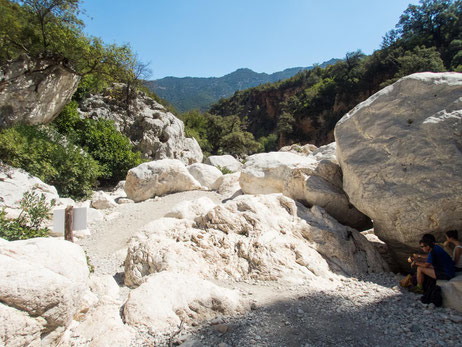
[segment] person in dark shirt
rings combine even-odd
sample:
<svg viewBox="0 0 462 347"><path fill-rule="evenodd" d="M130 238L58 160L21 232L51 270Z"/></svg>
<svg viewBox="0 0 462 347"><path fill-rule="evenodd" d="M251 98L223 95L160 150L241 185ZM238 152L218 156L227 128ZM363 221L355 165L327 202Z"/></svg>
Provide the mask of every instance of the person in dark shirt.
<svg viewBox="0 0 462 347"><path fill-rule="evenodd" d="M447 252L442 248L430 240L422 238L419 242L420 247L428 256L425 262L417 260L414 260L412 265L417 266L417 285L413 291L417 293L423 293L423 288L424 274L436 280L449 280L455 276L454 262Z"/></svg>

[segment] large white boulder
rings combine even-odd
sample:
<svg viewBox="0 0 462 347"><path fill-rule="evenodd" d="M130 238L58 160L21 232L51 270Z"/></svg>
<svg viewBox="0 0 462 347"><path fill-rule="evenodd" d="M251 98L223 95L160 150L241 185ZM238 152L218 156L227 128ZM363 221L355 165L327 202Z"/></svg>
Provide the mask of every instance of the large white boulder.
<svg viewBox="0 0 462 347"><path fill-rule="evenodd" d="M36 340L30 341L31 345L56 345L60 340L65 330L71 322L74 315L79 311L83 296L88 290L88 277L89 273L84 252L78 245L65 241L48 238L38 238L27 240L4 243L0 244L0 300L4 306L2 315L7 318L0 320L0 332L8 334L20 334L0 337L3 340L9 339L16 340L24 339L22 328L31 331L31 336L36 336ZM24 316L24 321L20 320L20 315ZM37 325L41 327L37 335ZM12 310L19 310L14 314Z"/></svg>
<svg viewBox="0 0 462 347"><path fill-rule="evenodd" d="M239 180L242 190L246 194L265 194L279 192L309 206L317 205L322 207L341 223L362 230L370 228L370 220L356 209L349 201L342 188L342 173L335 156L335 142L315 150L307 155L288 152L274 152L258 154L250 156L243 168Z"/></svg>
<svg viewBox="0 0 462 347"><path fill-rule="evenodd" d="M209 189L214 190L218 188L217 180L223 175L221 171L214 166L200 163L196 163L188 166L187 168L190 174L203 186Z"/></svg>
<svg viewBox="0 0 462 347"><path fill-rule="evenodd" d="M279 194L253 196L249 195L241 195L223 205L218 205L207 213L193 220L183 220L164 218L148 224L143 230L131 239L125 263L125 283L133 287L141 284L149 274L163 271L182 272L196 275L206 279L224 279L243 280L247 279L278 280L298 283L307 281L320 286L324 285L331 286L331 280L335 279L333 272L349 275L371 271L382 271L388 267L371 244L357 231L338 223L319 207L314 207L310 210L288 198Z"/></svg>
<svg viewBox="0 0 462 347"><path fill-rule="evenodd" d="M456 310L462 313L462 299L461 301L462 293L462 273L456 273L457 276L449 281L444 281L440 280L436 282L442 288L443 306L448 307Z"/></svg>
<svg viewBox="0 0 462 347"><path fill-rule="evenodd" d="M196 323L219 316L243 313L249 309L249 305L239 296L238 292L218 286L211 282L186 273L175 273L164 271L149 276L143 284L130 292L129 297L124 306L124 317L127 324L148 331L152 334L156 334L177 331L181 321L187 324Z"/></svg>
<svg viewBox="0 0 462 347"><path fill-rule="evenodd" d="M222 169L226 169L232 172L236 172L240 170L242 167L242 163L237 160L237 159L230 155L216 155L212 156L209 156L205 161L206 164L215 166L216 167Z"/></svg>
<svg viewBox="0 0 462 347"><path fill-rule="evenodd" d="M186 167L181 161L174 159L165 159L161 160L144 163L128 171L124 188L128 198L137 202L145 200L154 197L176 192L195 190L200 189L201 185L188 171Z"/></svg>
<svg viewBox="0 0 462 347"><path fill-rule="evenodd" d="M19 209L19 202L22 198L25 192L30 191L40 196L42 194L45 196L48 202L54 199L58 202L59 200L59 196L55 187L46 184L38 178L21 169L14 168L5 164L0 163L0 208L3 207L13 209Z"/></svg>
<svg viewBox="0 0 462 347"><path fill-rule="evenodd" d="M263 194L280 193L283 191L285 183L294 169L303 169L310 173L315 170L317 162L313 157L302 156L289 152L271 152L269 153L261 153L252 155L248 157L246 162L242 169L239 181L243 192L246 194Z"/></svg>
<svg viewBox="0 0 462 347"><path fill-rule="evenodd" d="M79 107L79 112L83 117L98 118L113 120L118 130L127 136L136 149L141 151L143 156L154 160L167 159L178 159L187 165L197 162L202 162L203 155L199 145L195 139L185 137L184 124L163 106L142 92L133 92L133 97L127 109L126 101L126 86L122 84L115 84L98 95L93 95L82 102Z"/></svg>
<svg viewBox="0 0 462 347"><path fill-rule="evenodd" d="M0 128L7 126L11 126L18 123L27 124L42 124L51 122L61 111L74 94L80 80L80 76L67 67L61 62L49 58L45 59L31 59L24 55L16 60L3 65L0 69L0 84L2 87L0 90Z"/></svg>
<svg viewBox="0 0 462 347"><path fill-rule="evenodd" d="M404 266L408 265L405 260L410 250L416 247L421 236L428 231L438 236L451 229L462 229L462 122L462 73L418 73L406 77L378 92L357 106L338 122L335 129L337 148L337 157L343 172L343 188L354 205L373 220L376 235L389 245Z"/></svg>

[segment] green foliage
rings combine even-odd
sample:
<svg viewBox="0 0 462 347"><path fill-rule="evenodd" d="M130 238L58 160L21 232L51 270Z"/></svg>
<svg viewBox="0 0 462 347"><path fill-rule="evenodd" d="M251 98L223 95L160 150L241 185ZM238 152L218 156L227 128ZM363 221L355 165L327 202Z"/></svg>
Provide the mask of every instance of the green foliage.
<svg viewBox="0 0 462 347"><path fill-rule="evenodd" d="M208 113L203 113L196 110L182 114L180 118L184 121L186 136L191 136L196 139L206 155L211 154L220 154L245 155L255 153L262 150L263 146L259 142L255 141L254 137L251 133L246 131L247 125L246 119L242 120L236 116L223 117L212 115Z"/></svg>
<svg viewBox="0 0 462 347"><path fill-rule="evenodd" d="M75 144L81 147L95 159L99 164L100 168L99 179L102 184L113 184L125 178L128 170L142 163L140 152L134 152L133 147L128 138L120 133L116 128L113 121L98 119L81 119L78 114L77 109L77 103L73 101L68 103L61 114L55 119L54 124L59 132L65 135Z"/></svg>
<svg viewBox="0 0 462 347"><path fill-rule="evenodd" d="M92 187L96 186L98 176L101 174L101 169L97 162L89 155L71 143L67 143L60 134L54 134L45 127L20 125L0 131L0 159L5 163L15 167L21 168L45 182L56 187L60 195L80 199L87 197L91 194Z"/></svg>
<svg viewBox="0 0 462 347"><path fill-rule="evenodd" d="M217 166L217 168L221 171L223 175L228 174L230 174L234 172L229 169L225 167Z"/></svg>
<svg viewBox="0 0 462 347"><path fill-rule="evenodd" d="M210 112L223 117L234 116L248 120L247 131L251 132L267 151L270 136L278 135L278 147L297 142L322 145L332 140L332 130L339 119L352 108L383 87L408 74L425 71L439 72L448 70L462 71L462 0L421 0L419 5L410 5L401 17L395 29L387 33L384 37L381 50L377 50L370 56L366 56L359 51L347 53L343 60L323 68L316 67L309 71L303 71L286 80L237 92L228 99L224 99L213 105Z"/></svg>
<svg viewBox="0 0 462 347"><path fill-rule="evenodd" d="M51 210L55 203L54 199L48 204L44 195L39 196L35 193L29 191L24 193L20 202L21 212L17 219L10 220L6 218L6 213L4 207L0 212L0 237L10 241L17 240L22 240L37 237L45 237L49 235L49 229L41 227L44 221L49 219L51 216Z"/></svg>
<svg viewBox="0 0 462 347"><path fill-rule="evenodd" d="M264 152L269 152L278 150L277 149L277 141L278 137L275 133L271 133L273 134L269 134L266 138L265 136L261 136L258 140L262 147Z"/></svg>

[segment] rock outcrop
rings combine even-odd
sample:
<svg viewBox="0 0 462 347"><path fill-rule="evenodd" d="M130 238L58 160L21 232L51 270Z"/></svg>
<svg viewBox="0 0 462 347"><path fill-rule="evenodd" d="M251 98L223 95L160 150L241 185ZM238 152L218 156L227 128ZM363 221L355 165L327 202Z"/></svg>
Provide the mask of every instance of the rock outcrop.
<svg viewBox="0 0 462 347"><path fill-rule="evenodd" d="M54 346L58 344L64 332L71 322L74 315L78 313L85 293L88 289L88 277L89 273L84 252L80 247L70 242L47 238L37 238L23 241L3 242L0 246L0 317L0 340L5 345L11 345Z"/></svg>
<svg viewBox="0 0 462 347"><path fill-rule="evenodd" d="M206 164L212 165L218 168L222 169L226 169L232 172L236 172L242 169L242 163L240 162L232 156L230 155L215 155L213 156L209 156L205 161Z"/></svg>
<svg viewBox="0 0 462 347"><path fill-rule="evenodd" d="M136 202L142 201L153 197L176 192L186 191L200 189L201 185L188 171L186 167L181 161L174 159L165 159L141 164L137 167L133 168L128 171L124 188L128 198Z"/></svg>
<svg viewBox="0 0 462 347"><path fill-rule="evenodd" d="M217 286L211 282L186 273L173 273L166 270L149 276L145 282L137 288L131 291L128 299L124 306L124 317L127 324L155 334L161 332L176 331L182 321L187 324L197 323L217 316L244 313L250 307L240 296L238 292Z"/></svg>
<svg viewBox="0 0 462 347"><path fill-rule="evenodd" d="M335 130L337 157L343 172L343 188L354 205L373 220L376 235L388 244L405 266L408 252L418 246L419 238L425 233L431 232L438 236L450 229L462 229L462 142L462 73L419 73L405 77L375 94L348 113L337 124Z"/></svg>
<svg viewBox="0 0 462 347"><path fill-rule="evenodd" d="M366 272L382 271L388 267L373 246L357 231L338 223L319 207L314 207L310 210L288 198L280 194L254 196L243 195L216 207L194 220L163 218L149 224L130 241L125 266L125 284L135 287L143 283L150 274L165 271L191 274L206 279L230 279L238 281L247 279L270 280L279 280L298 283L307 281L317 286L325 285L331 287L336 273L349 275Z"/></svg>
<svg viewBox="0 0 462 347"><path fill-rule="evenodd" d="M245 194L265 194L278 192L311 206L316 205L322 207L341 223L362 230L370 228L371 224L369 218L362 214L352 205L342 188L342 173L335 156L335 142L315 150L307 155L301 155L290 152L274 152L258 154L249 156L242 170L239 182Z"/></svg>
<svg viewBox="0 0 462 347"><path fill-rule="evenodd" d="M46 58L33 60L24 55L18 59L6 64L0 68L0 128L10 126L19 123L35 125L49 123L59 114L64 106L70 99L77 88L80 77L67 67L60 61L50 58Z"/></svg>
<svg viewBox="0 0 462 347"><path fill-rule="evenodd" d="M127 136L134 145L137 150L141 151L144 157L155 160L162 159L178 159L187 165L202 161L203 155L199 145L195 139L185 137L183 122L167 111L164 107L142 92L138 92L132 97L128 107L124 101L126 97L126 87L120 84L116 84L100 94L89 97L80 104L79 109L81 116L86 117L108 119L114 121L118 130Z"/></svg>

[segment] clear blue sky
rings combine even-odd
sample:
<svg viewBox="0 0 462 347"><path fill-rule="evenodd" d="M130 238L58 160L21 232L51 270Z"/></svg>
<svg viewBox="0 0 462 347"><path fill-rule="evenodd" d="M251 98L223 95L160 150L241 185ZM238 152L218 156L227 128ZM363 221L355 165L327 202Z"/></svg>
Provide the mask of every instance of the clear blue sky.
<svg viewBox="0 0 462 347"><path fill-rule="evenodd" d="M150 79L158 79L166 76L219 77L244 66L258 72L270 73L297 66L308 66L334 58L343 58L346 53L360 49L368 55L379 48L384 34L395 26L400 16L410 2L417 5L418 1L402 0L133 0L84 0L82 8L87 11L83 18L86 24L86 31L89 35L100 37L107 43L129 44L143 62L149 62L153 73Z"/></svg>

